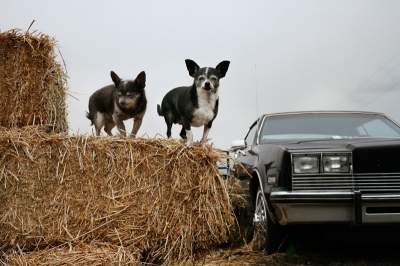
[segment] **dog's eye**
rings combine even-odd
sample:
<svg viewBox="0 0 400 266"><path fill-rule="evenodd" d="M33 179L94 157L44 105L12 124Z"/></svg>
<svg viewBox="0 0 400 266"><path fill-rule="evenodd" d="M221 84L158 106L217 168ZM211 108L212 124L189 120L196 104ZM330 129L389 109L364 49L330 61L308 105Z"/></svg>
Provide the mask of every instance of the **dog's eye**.
<svg viewBox="0 0 400 266"><path fill-rule="evenodd" d="M205 77L203 76L201 76L197 79L200 81L204 81L205 79Z"/></svg>
<svg viewBox="0 0 400 266"><path fill-rule="evenodd" d="M210 80L214 82L217 81L217 77L213 76L209 78L211 79Z"/></svg>

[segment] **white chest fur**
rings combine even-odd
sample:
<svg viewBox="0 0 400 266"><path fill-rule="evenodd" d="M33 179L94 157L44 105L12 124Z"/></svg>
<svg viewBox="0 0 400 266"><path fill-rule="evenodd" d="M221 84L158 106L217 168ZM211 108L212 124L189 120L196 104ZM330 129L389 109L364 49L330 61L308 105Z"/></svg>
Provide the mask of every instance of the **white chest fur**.
<svg viewBox="0 0 400 266"><path fill-rule="evenodd" d="M218 99L218 94L216 93L211 93L202 89L197 90L198 96L198 107L194 111L191 125L195 127L200 127L207 124L214 118L214 110L216 103Z"/></svg>

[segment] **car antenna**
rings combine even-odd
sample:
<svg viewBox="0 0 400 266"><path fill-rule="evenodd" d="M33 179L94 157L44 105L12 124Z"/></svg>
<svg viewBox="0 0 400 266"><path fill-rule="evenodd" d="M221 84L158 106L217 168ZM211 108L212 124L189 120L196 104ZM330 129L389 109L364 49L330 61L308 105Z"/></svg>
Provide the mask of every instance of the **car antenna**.
<svg viewBox="0 0 400 266"><path fill-rule="evenodd" d="M257 71L257 67L255 63L254 66L254 70L255 80L254 78L255 82L255 99L256 113L256 117L260 116L259 115L258 102L258 86Z"/></svg>

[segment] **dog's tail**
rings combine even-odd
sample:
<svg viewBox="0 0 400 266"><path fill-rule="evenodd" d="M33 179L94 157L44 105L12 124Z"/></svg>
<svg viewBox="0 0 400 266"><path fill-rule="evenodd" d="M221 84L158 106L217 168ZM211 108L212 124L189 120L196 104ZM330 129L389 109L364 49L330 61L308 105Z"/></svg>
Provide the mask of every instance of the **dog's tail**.
<svg viewBox="0 0 400 266"><path fill-rule="evenodd" d="M94 124L93 119L94 121L94 117L92 113L88 112L86 112L86 117L91 121L91 125L93 125Z"/></svg>
<svg viewBox="0 0 400 266"><path fill-rule="evenodd" d="M163 113L161 109L161 107L158 103L157 107L157 111L159 116L163 116Z"/></svg>

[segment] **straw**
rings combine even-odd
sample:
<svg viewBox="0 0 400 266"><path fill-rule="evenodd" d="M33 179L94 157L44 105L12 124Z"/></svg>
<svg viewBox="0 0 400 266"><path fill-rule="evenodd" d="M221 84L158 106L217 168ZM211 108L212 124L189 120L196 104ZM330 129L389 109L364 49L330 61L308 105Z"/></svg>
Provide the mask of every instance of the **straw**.
<svg viewBox="0 0 400 266"><path fill-rule="evenodd" d="M66 95L66 75L61 65L57 63L55 53L56 43L54 39L44 34L36 33L22 32L16 29L0 33L0 126L7 127L20 127L30 125L43 125L47 127L49 131L64 132L68 130L65 99Z"/></svg>
<svg viewBox="0 0 400 266"><path fill-rule="evenodd" d="M0 212L0 245L8 249L19 247L25 251L38 250L45 247L78 242L88 243L98 241L120 246L130 250L140 250L140 260L148 262L160 262L165 263L172 260L185 260L195 258L197 254L227 242L230 230L236 226L231 198L240 203L238 186L226 181L219 175L216 165L221 155L210 146L201 146L187 147L178 141L154 138L150 139L123 139L117 138L59 134L48 134L37 127L26 127L21 129L0 129Z"/></svg>

